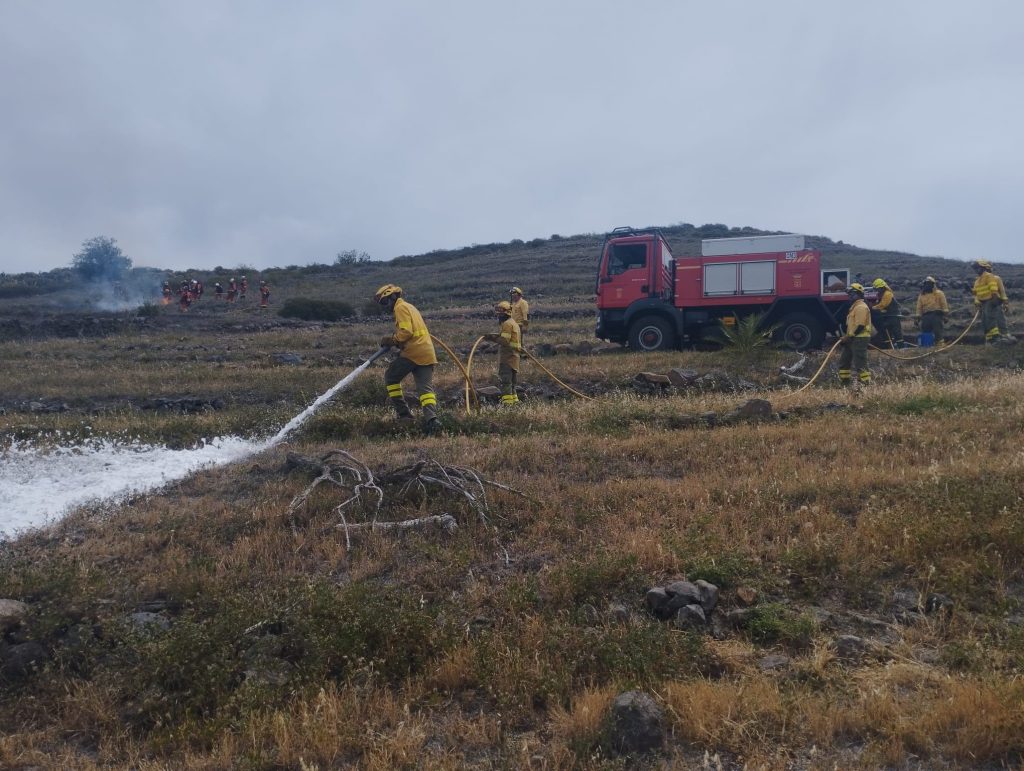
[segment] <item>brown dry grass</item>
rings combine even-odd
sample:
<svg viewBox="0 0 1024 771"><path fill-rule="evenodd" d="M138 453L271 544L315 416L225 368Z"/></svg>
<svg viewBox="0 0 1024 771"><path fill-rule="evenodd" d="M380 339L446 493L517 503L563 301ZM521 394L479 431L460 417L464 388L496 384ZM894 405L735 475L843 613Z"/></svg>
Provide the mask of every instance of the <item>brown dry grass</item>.
<svg viewBox="0 0 1024 771"><path fill-rule="evenodd" d="M754 768L878 766L917 762L936 767L1018 763L1024 748L1024 696L1019 679L1024 637L1004 619L1020 609L1024 550L1021 374L990 369L1013 361L1014 352L965 349L963 355L914 370L891 370L859 401L828 387L774 400L792 416L764 424L679 428L678 414L729 410L739 397L716 393L644 399L618 389L640 370L735 368L726 354L692 353L551 358L555 371L608 390L599 402L532 401L519 412L452 418L453 433L435 438L397 435L378 405L376 376L316 417L289 447L310 455L340 445L374 467L401 465L424 455L480 470L529 494L529 501L497 493L487 528L452 500L410 502L387 512L396 518L450 509L461 521L456 535L369 536L348 551L332 520L330 496L317 496L294 531L281 515L308 479L284 470L284 447L234 467L204 473L110 513L79 511L49 533L30 535L1 548L0 596L26 599L36 612L27 631L45 641L54 656L45 674L0 696L0 766L180 768L612 767L605 730L608 703L621 690L640 686L658 695L668 711L672 733L665 761L691 765L703 752ZM277 426L333 381L379 328L371 326L318 348L322 330L280 331L246 340L246 355L228 363L137 361L134 371L92 372L89 361L116 360L134 340L4 344L6 394L62 396L73 376L76 396L90 400L116 394L247 393L249 406L232 402L222 413L172 418L127 410L90 417L96 432L207 437L256 422ZM723 641L692 638L643 614L643 589L681 575L717 581L729 609L737 586L756 587L773 615L763 636L736 631ZM958 603L952 619L896 628L883 653L854 664L837 660L830 645L836 630L807 623L810 606L883 617L894 586L947 593ZM280 623L294 677L285 686L258 692L241 684L246 627L267 619ZM122 616L153 598L165 600L175 624L166 638L142 641L120 631ZM81 414L31 415L14 410L0 418L8 434L28 424L74 431ZM294 368L265 366L268 353L282 348L331 359ZM100 626L105 637L80 649L69 647L67 629L83 624ZM782 673L762 673L756 663L765 652L782 647L793 659ZM438 328L444 338L473 339L476 323L454 319ZM770 383L781 354L743 368L743 374ZM442 392L457 394L457 375L444 366L437 379ZM626 622L603 614L616 601L630 608ZM78 362L72 376L51 369L64 357ZM552 324L549 341L578 334Z"/></svg>

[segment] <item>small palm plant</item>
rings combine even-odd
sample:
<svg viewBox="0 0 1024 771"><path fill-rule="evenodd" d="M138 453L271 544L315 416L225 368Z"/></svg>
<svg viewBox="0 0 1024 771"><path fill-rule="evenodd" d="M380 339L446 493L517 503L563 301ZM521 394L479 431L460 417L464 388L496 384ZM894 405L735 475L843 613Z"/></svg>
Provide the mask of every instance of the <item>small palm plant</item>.
<svg viewBox="0 0 1024 771"><path fill-rule="evenodd" d="M733 324L720 323L722 336L725 348L740 358L753 359L768 351L772 342L772 336L776 329L777 325L763 325L762 321L765 314L753 314L739 318L737 322Z"/></svg>

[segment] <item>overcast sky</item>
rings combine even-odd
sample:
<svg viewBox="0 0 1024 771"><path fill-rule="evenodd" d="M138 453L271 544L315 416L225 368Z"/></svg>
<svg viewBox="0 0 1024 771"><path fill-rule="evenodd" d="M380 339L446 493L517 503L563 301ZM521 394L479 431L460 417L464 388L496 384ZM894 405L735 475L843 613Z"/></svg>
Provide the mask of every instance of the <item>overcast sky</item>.
<svg viewBox="0 0 1024 771"><path fill-rule="evenodd" d="M0 271L40 270L67 265L85 238L113 236L136 264L161 267L270 266L332 261L339 250L357 249L380 259L478 243L605 231L616 226L713 222L824 235L859 245L954 257L1022 261L1020 212L1024 210L1024 2L1017 0L886 2L622 0L414 1L126 0L0 0Z"/></svg>

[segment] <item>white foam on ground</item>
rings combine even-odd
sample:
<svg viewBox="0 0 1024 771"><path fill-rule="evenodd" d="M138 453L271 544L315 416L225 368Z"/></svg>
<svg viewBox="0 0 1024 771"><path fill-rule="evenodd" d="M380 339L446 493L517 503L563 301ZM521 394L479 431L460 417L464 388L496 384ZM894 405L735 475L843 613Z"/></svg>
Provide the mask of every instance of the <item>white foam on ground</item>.
<svg viewBox="0 0 1024 771"><path fill-rule="evenodd" d="M202 469L227 465L273 447L304 423L319 407L352 382L371 362L364 362L292 420L270 439L252 440L234 436L218 437L192 449L174 449L135 442L129 443L99 440L74 445L43 448L16 442L0 453L0 540L26 529L41 527L58 519L75 507L105 501L118 502L128 496L158 489Z"/></svg>
<svg viewBox="0 0 1024 771"><path fill-rule="evenodd" d="M266 442L255 442L237 437L220 437L194 449L177 450L138 443L125 444L102 440L47 450L16 443L0 454L0 537L14 535L21 530L43 526L56 520L74 507L109 500L117 502L130 495L155 490L201 469L224 465L244 458L266 447Z"/></svg>

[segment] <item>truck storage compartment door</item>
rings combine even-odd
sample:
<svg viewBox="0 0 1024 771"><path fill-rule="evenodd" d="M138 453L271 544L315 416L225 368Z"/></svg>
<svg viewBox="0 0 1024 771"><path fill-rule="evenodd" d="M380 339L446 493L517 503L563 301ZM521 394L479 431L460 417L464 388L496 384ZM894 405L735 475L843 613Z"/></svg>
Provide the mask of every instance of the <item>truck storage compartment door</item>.
<svg viewBox="0 0 1024 771"><path fill-rule="evenodd" d="M738 294L739 284L739 276L738 263L713 263L704 265L704 278L703 285L705 297L718 297L733 296Z"/></svg>
<svg viewBox="0 0 1024 771"><path fill-rule="evenodd" d="M740 263L740 291L742 295L772 295L775 291L775 284L776 260L772 260Z"/></svg>

